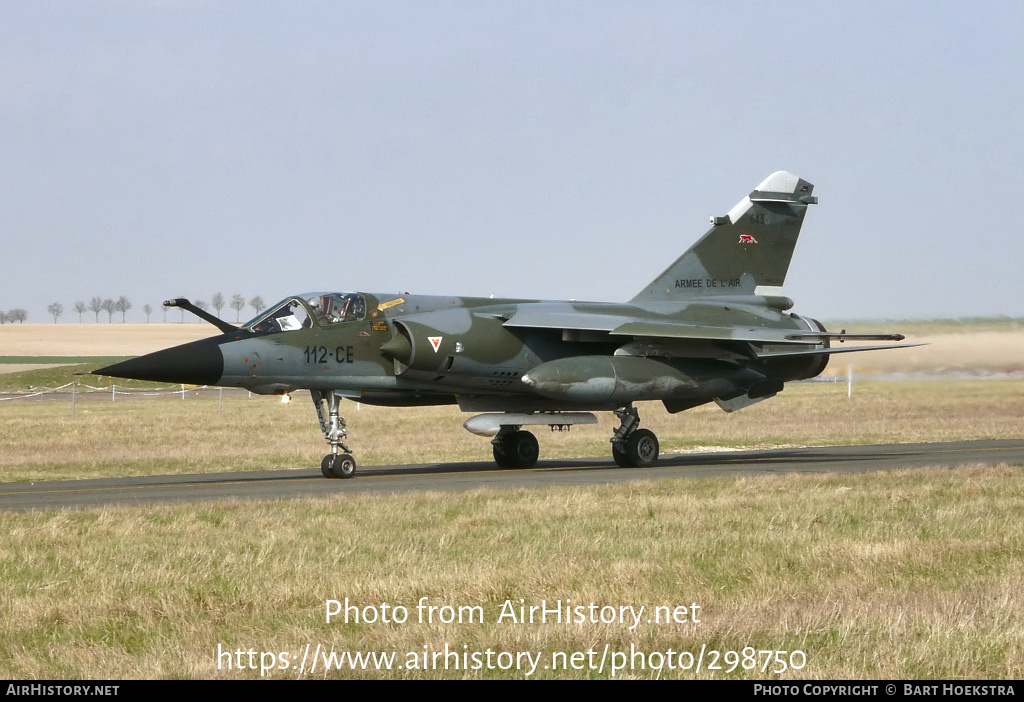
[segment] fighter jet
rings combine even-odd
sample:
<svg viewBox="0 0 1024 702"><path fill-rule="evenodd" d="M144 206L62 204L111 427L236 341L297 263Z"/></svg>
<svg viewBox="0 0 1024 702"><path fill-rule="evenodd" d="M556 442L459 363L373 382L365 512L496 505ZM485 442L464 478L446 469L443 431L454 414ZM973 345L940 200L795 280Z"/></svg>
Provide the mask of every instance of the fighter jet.
<svg viewBox="0 0 1024 702"><path fill-rule="evenodd" d="M238 328L178 298L163 304L187 309L215 325L222 334L121 362L93 372L100 375L176 383L243 388L259 394L287 394L300 389L309 390L330 452L320 464L327 478L350 478L357 472L340 406L343 398L369 404L400 406L457 404L463 412L480 413L464 422L466 430L491 439L494 460L502 468L528 468L538 461L539 441L523 427L596 424L595 411L612 411L620 423L610 440L614 462L625 467L651 466L659 458L659 442L654 433L641 427L636 402L656 400L671 414L713 402L728 413L775 396L789 383L821 375L832 354L912 345L833 346L831 342L851 340L903 341L903 335L829 333L819 321L790 312L795 303L781 291L808 206L816 203L811 183L783 170L770 175L724 215L712 217L709 231L626 303L430 296L409 293L313 292L290 296Z"/></svg>

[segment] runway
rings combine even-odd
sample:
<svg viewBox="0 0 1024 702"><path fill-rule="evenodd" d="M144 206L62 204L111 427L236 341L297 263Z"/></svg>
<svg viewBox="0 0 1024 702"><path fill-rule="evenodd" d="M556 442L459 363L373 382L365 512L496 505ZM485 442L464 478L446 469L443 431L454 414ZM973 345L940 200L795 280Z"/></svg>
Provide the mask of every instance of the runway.
<svg viewBox="0 0 1024 702"><path fill-rule="evenodd" d="M0 510L53 509L200 501L227 498L252 499L278 499L375 493L380 494L425 491L457 492L481 488L529 488L560 485L593 485L627 481L784 473L844 473L891 470L930 466L954 467L971 463L1024 465L1024 439L958 442L797 448L673 455L663 455L656 466L649 468L619 468L610 458L542 460L532 469L502 470L487 462L360 467L355 479L331 480L321 477L319 467L289 470L0 484Z"/></svg>

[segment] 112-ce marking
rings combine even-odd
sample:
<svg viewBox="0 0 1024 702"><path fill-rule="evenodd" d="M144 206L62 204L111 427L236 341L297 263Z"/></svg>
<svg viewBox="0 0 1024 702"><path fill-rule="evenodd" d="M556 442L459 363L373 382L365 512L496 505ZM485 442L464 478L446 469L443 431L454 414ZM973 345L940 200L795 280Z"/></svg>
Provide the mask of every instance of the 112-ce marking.
<svg viewBox="0 0 1024 702"><path fill-rule="evenodd" d="M337 346L331 351L328 347L322 346L307 346L304 351L306 363L324 364L329 361L333 361L337 363L353 363L354 349L352 346Z"/></svg>

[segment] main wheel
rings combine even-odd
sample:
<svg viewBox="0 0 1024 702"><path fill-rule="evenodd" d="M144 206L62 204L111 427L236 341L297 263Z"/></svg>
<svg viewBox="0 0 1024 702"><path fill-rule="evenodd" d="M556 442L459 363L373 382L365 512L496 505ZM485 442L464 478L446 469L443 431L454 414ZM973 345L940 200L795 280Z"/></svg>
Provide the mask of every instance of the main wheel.
<svg viewBox="0 0 1024 702"><path fill-rule="evenodd" d="M622 467L633 467L625 451L621 450L614 444L612 446L612 456L618 466Z"/></svg>
<svg viewBox="0 0 1024 702"><path fill-rule="evenodd" d="M355 475L356 469L356 462L352 455L346 453L344 454L329 454L324 457L321 464L322 474L328 478L335 478L346 479L351 478Z"/></svg>
<svg viewBox="0 0 1024 702"><path fill-rule="evenodd" d="M517 461L517 467L522 468L529 468L535 465L539 457L539 445L538 441L534 435L527 431L516 432L517 441L515 450Z"/></svg>
<svg viewBox="0 0 1024 702"><path fill-rule="evenodd" d="M637 429L628 438L625 445L625 457L631 467L647 467L652 465L657 461L660 450L658 439L652 431L645 429Z"/></svg>
<svg viewBox="0 0 1024 702"><path fill-rule="evenodd" d="M503 436L498 443L493 443L493 457L500 468L529 468L536 464L539 456L539 444L535 436L531 432L521 430Z"/></svg>

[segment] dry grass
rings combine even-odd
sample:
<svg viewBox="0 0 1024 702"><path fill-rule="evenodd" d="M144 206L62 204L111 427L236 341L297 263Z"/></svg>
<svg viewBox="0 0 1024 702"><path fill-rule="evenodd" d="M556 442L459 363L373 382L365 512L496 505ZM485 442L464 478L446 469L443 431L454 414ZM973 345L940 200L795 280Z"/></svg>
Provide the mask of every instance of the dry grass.
<svg viewBox="0 0 1024 702"><path fill-rule="evenodd" d="M937 333L909 336L905 343L918 343L927 345L913 348L874 351L833 357L826 371L827 375L845 375L849 366L853 366L855 373L903 373L1024 373L1024 331L977 331L970 333Z"/></svg>
<svg viewBox="0 0 1024 702"><path fill-rule="evenodd" d="M0 325L0 356L112 356L141 355L174 345L212 336L218 333L212 326L206 323L173 324L169 323L137 324L102 324L20 324Z"/></svg>
<svg viewBox="0 0 1024 702"><path fill-rule="evenodd" d="M540 652L546 664L556 651L628 651L631 645L644 652L761 649L805 651L808 665L782 679L1019 678L1024 672L1024 582L1023 473L1017 468L976 467L836 476L789 476L657 482L575 489L346 497L255 503L231 501L183 506L0 514L0 529L10 536L0 546L0 637L5 643L0 675L13 678L259 677L259 671L217 669L217 648L300 653L306 644L334 650L392 650L403 654L444 649ZM496 621L504 600L531 605L557 601L653 607L700 604L699 623L627 626L604 624L516 624ZM406 624L324 622L325 600L347 598L361 607L386 603L410 608ZM425 595L433 605L481 606L484 623L420 624L414 606ZM521 671L344 671L327 677L524 677ZM771 678L749 672L665 671L661 678ZM609 677L610 672L539 670L536 677ZM621 677L655 677L656 670L619 671ZM270 677L300 677L299 670L272 671Z"/></svg>

